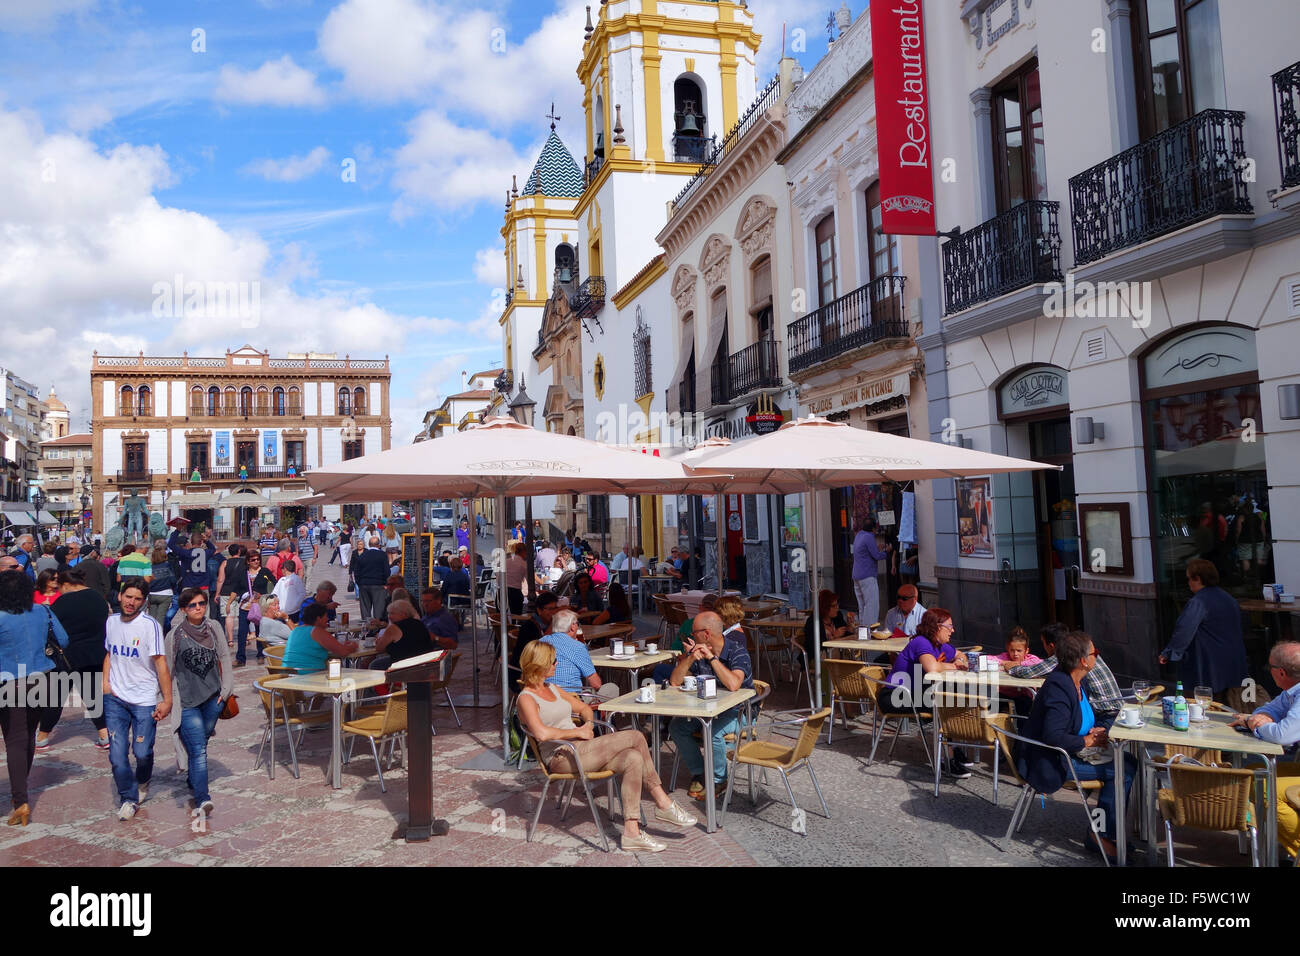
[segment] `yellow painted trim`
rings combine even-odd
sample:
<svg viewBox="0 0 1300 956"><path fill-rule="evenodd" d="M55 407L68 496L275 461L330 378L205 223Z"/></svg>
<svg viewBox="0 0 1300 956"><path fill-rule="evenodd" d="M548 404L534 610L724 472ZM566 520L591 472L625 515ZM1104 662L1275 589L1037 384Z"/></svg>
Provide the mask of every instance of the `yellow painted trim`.
<svg viewBox="0 0 1300 956"><path fill-rule="evenodd" d="M577 74L584 81L595 72L597 58L605 63L607 77L608 40L634 33L643 33L648 29L672 36L712 39L729 36L756 52L763 37L752 29L752 16L747 21L734 19L735 4L709 2L704 4L720 11L720 19L712 22L679 20L661 15L628 14L615 20L602 19L584 47L583 58L578 67Z"/></svg>
<svg viewBox="0 0 1300 956"><path fill-rule="evenodd" d="M534 239L537 267L535 288L537 297L545 299L546 295L546 239L547 235L545 230L540 228L536 231Z"/></svg>
<svg viewBox="0 0 1300 956"><path fill-rule="evenodd" d="M696 57L686 57L684 61L686 71L694 73L696 70Z"/></svg>
<svg viewBox="0 0 1300 956"><path fill-rule="evenodd" d="M625 289L613 297L613 302L618 309L622 310L658 279L665 275L668 268L665 260L661 259L658 263Z"/></svg>
<svg viewBox="0 0 1300 956"><path fill-rule="evenodd" d="M644 35L644 45L642 49L643 81L645 88L645 122L646 126L643 139L646 145L646 155L649 160L657 163L665 161L661 92L660 64L662 57L658 49L658 32L648 30Z"/></svg>
<svg viewBox="0 0 1300 956"><path fill-rule="evenodd" d="M650 407L655 397L655 392L649 392L634 399L635 402L641 410L644 415L650 416Z"/></svg>
<svg viewBox="0 0 1300 956"><path fill-rule="evenodd" d="M579 219L586 215L591 205L608 179L616 172L627 172L641 174L651 170L651 162L614 157L606 160L601 169L579 199L574 211L574 218ZM653 170L656 175L677 175L689 178L699 171L699 166L694 163L654 163Z"/></svg>

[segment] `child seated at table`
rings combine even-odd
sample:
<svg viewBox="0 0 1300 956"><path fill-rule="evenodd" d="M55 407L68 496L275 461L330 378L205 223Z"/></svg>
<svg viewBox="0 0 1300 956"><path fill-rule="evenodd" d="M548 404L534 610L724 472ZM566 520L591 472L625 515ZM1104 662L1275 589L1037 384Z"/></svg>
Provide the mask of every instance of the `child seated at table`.
<svg viewBox="0 0 1300 956"><path fill-rule="evenodd" d="M1029 638L1024 629L1017 624L1011 630L1006 639L1004 652L995 656L1001 669L1005 671L1018 666L1029 666L1041 663L1041 659L1029 651ZM1017 713L1021 716L1027 716L1031 708L1033 696L1033 692L1026 688L1003 688L1000 692L1002 696L1013 702Z"/></svg>

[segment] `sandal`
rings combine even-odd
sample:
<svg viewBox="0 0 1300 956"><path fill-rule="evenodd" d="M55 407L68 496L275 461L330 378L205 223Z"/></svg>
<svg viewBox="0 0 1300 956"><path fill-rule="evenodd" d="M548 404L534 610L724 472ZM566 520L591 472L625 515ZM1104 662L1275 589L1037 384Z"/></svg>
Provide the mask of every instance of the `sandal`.
<svg viewBox="0 0 1300 956"><path fill-rule="evenodd" d="M690 798L695 799L703 799L704 791L704 786L702 778L698 777L694 777L690 782L687 793Z"/></svg>

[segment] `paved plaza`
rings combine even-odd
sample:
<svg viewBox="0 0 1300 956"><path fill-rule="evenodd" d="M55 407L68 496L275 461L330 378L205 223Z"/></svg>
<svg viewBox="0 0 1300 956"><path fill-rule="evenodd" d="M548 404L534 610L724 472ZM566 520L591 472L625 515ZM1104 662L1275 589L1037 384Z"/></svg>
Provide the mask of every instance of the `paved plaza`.
<svg viewBox="0 0 1300 956"><path fill-rule="evenodd" d="M148 866L561 865L606 866L663 865L741 866L756 865L1101 866L1082 846L1086 822L1074 796L1064 792L1031 809L1021 832L1004 852L998 849L1018 790L1005 782L995 807L989 766L963 782L945 778L936 800L929 766L915 737L901 739L892 758L884 757L889 737L871 766L868 722L855 723L847 736L837 727L833 747L819 746L813 760L833 819L824 819L806 773L794 776L795 793L805 814L795 815L775 772L754 809L747 798L742 774L723 828L709 835L702 826L686 831L650 824L649 831L670 846L661 854L630 854L617 849L620 824L608 821L604 788L596 790L613 852L603 853L589 811L576 799L562 823L551 800L531 844L524 837L543 779L537 770L475 769L499 766L498 708L460 708L461 729L446 707L435 707L434 813L450 823L448 835L412 846L390 838L406 807L406 774L401 766L385 772L388 793L381 793L371 757L361 747L344 771L342 790L327 785L328 730L309 730L299 755L300 779L291 775L282 736L278 738L275 778L254 767L265 718L252 684L265 670L251 663L235 674L242 714L220 724L208 751L215 813L205 824L191 818L184 776L178 773L172 741L159 738L152 789L135 820L120 823L106 753L94 749L93 729L78 707L68 707L46 754L39 755L32 777L33 821L27 828L0 828L0 865ZM1245 865L1231 837L1198 833L1195 846L1179 844L1179 864ZM321 563L310 580L327 575L339 583L343 609L358 613L340 570ZM468 637L453 693L458 697L473 692ZM770 699L776 709L802 706L787 680ZM487 635L481 636L482 693L492 691ZM686 797L684 773L673 797L703 820L703 805ZM661 767L666 782L672 766L671 745L665 743ZM8 801L7 785L0 785L0 801Z"/></svg>

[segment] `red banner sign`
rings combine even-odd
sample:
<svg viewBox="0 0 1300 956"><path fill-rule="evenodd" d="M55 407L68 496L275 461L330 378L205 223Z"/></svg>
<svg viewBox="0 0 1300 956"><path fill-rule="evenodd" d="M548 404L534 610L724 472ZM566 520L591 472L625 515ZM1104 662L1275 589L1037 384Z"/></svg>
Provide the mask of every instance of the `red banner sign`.
<svg viewBox="0 0 1300 956"><path fill-rule="evenodd" d="M925 63L921 0L876 0L870 7L882 219L882 231L889 234L936 235L928 110L928 90Z"/></svg>

